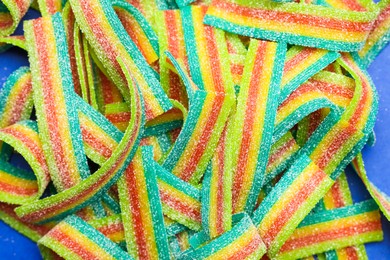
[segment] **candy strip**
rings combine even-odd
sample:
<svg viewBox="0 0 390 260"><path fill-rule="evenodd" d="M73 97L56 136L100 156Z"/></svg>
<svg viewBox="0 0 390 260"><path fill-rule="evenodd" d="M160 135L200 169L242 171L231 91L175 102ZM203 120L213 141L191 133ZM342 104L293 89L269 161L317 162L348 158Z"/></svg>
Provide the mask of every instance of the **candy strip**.
<svg viewBox="0 0 390 260"><path fill-rule="evenodd" d="M50 249L65 259L134 259L130 256L117 245L80 218L74 215L68 217L54 227L54 228L38 241L39 245Z"/></svg>
<svg viewBox="0 0 390 260"><path fill-rule="evenodd" d="M307 85L321 92L333 103L338 106L342 108L346 108L349 104L354 95L355 87L355 81L348 77L338 74L331 72L323 71L313 76L307 83L303 84ZM298 123L297 138L298 143L303 146L309 138L329 113L329 112L325 107L324 109L318 110L314 112Z"/></svg>
<svg viewBox="0 0 390 260"><path fill-rule="evenodd" d="M184 232L185 231L189 232L192 231L188 229L183 225L182 225L171 219L165 216L164 217L164 221L166 228L167 236L170 237L176 236L176 235Z"/></svg>
<svg viewBox="0 0 390 260"><path fill-rule="evenodd" d="M338 122L331 127L324 136L321 130L314 133L306 145L309 149L306 150L312 160L323 170L335 178L357 154L361 149L367 140L372 130L374 123L377 110L377 95L369 77L356 63L349 54L342 54L342 57L337 61L356 79L356 87L354 95L350 103ZM333 145L337 142L337 146Z"/></svg>
<svg viewBox="0 0 390 260"><path fill-rule="evenodd" d="M87 223L90 225L94 228L112 241L116 243L121 243L125 241L125 238L124 229L121 217L119 213L118 215L115 215L90 221Z"/></svg>
<svg viewBox="0 0 390 260"><path fill-rule="evenodd" d="M197 1L195 0L175 0L180 9L182 9L182 8L195 2Z"/></svg>
<svg viewBox="0 0 390 260"><path fill-rule="evenodd" d="M192 232L186 230L182 232L177 234L174 236L169 238L170 242L170 251L173 256L175 259L179 258L182 253L183 252L190 248L190 240Z"/></svg>
<svg viewBox="0 0 390 260"><path fill-rule="evenodd" d="M166 52L172 54L174 58L180 60L184 65L185 71L188 71L188 60L185 47L184 38L184 33L182 25L181 12L178 10L167 10L156 13L156 17L158 37L161 56L159 61L160 69L160 81L162 86L169 98L174 99L187 106L188 108L188 98L185 89L176 71L170 66L169 61L166 56ZM188 96L190 96L189 92Z"/></svg>
<svg viewBox="0 0 390 260"><path fill-rule="evenodd" d="M299 150L299 146L292 135L290 131L289 131L276 142L271 146L271 148L267 165L265 178L264 183L268 183L270 181L278 174L284 170L294 160L296 155Z"/></svg>
<svg viewBox="0 0 390 260"><path fill-rule="evenodd" d="M209 25L237 34L258 38L277 41L286 41L287 43L326 49L334 51L356 51L362 48L376 18L378 11L375 5L370 2L364 2L368 11L362 12L348 11L314 5L304 5L297 3L277 3L272 1L252 2L243 1L227 2L219 0L213 2L207 12L204 22Z"/></svg>
<svg viewBox="0 0 390 260"><path fill-rule="evenodd" d="M33 222L46 222L52 219L60 219L68 215L73 213L98 199L115 183L124 171L131 160L139 143L139 139L142 134L142 127L144 120L142 106L142 100L137 88L129 73L127 65L121 61L123 67L123 71L128 79L130 94L128 98L131 102L131 114L134 115L120 142L117 147L113 152L111 156L94 174L83 180L79 184L68 189L60 193L38 201L20 207L15 210L18 216L25 220Z"/></svg>
<svg viewBox="0 0 390 260"><path fill-rule="evenodd" d="M337 179L334 184L324 197L323 202L325 209L329 210L343 207L348 206L353 204L352 198L345 173L342 173ZM364 245L349 246L351 247L341 248L336 250L328 251L325 254L327 258L332 259L346 259L353 256L357 259L366 259L367 256Z"/></svg>
<svg viewBox="0 0 390 260"><path fill-rule="evenodd" d="M123 102L119 103L115 103L105 105L105 110L104 114L107 119L122 132L126 130L128 124L130 119L130 112L127 103Z"/></svg>
<svg viewBox="0 0 390 260"><path fill-rule="evenodd" d="M255 226L252 222L248 215L244 214L235 215L233 220L235 224L231 230L226 232L222 235L210 241L206 245L186 251L178 258L181 259L252 259L260 259L266 251L265 246Z"/></svg>
<svg viewBox="0 0 390 260"><path fill-rule="evenodd" d="M16 35L11 35L13 36L1 37L0 38L0 53L4 52L13 46L16 46L22 49L26 49L24 36Z"/></svg>
<svg viewBox="0 0 390 260"><path fill-rule="evenodd" d="M77 69L76 55L75 51L76 51L74 44L75 44L75 39L74 41L75 32L74 34L76 24L74 15L70 5L68 1L67 3L62 10L62 14L64 26L66 34L67 37L66 37L68 45L68 51L69 55L70 65L74 87L74 91L75 91L77 95L82 96L81 89L79 75Z"/></svg>
<svg viewBox="0 0 390 260"><path fill-rule="evenodd" d="M253 215L253 221L258 228L259 233L267 247L267 253L270 258L274 257L285 242L294 231L297 226L316 204L325 194L328 189L332 186L333 180L328 176L319 168L306 156L302 155L294 163L272 190L269 195L265 198Z"/></svg>
<svg viewBox="0 0 390 260"><path fill-rule="evenodd" d="M197 231L201 229L201 204L200 199L201 195L199 190L191 185L183 181L172 174L156 163L154 165L156 171L158 184L163 211L168 217L189 228Z"/></svg>
<svg viewBox="0 0 390 260"><path fill-rule="evenodd" d="M147 62L151 64L159 59L159 51L158 40L157 36L151 27L149 23L141 13L133 6L123 1L114 1L113 4L114 9L120 20L125 29L132 40L141 52Z"/></svg>
<svg viewBox="0 0 390 260"><path fill-rule="evenodd" d="M356 158L352 161L352 165L354 169L362 180L367 189L372 197L377 203L379 207L388 220L390 220L390 197L389 197L379 189L368 179L364 166L363 158L361 153L359 153Z"/></svg>
<svg viewBox="0 0 390 260"><path fill-rule="evenodd" d="M233 213L244 211L252 212L257 197L264 180L264 176L271 145L273 128L276 114L279 87L282 76L282 68L284 61L287 48L285 44L272 42L252 40L249 47L246 63L238 97L237 108L231 127L228 131L228 135L238 141L227 144L228 156L226 163L226 171L233 171Z"/></svg>
<svg viewBox="0 0 390 260"><path fill-rule="evenodd" d="M123 137L123 133L121 132L114 126L102 115L91 107L80 98L75 98L74 102L76 103L79 110L79 118L84 147L87 156L93 161L99 165L103 165L106 160L110 157L120 141Z"/></svg>
<svg viewBox="0 0 390 260"><path fill-rule="evenodd" d="M157 2L158 1L152 0L145 0L141 1L137 0L127 0L125 1L132 5L136 8L141 12L152 27L156 30L156 26L158 26L157 20L156 22L155 20L155 16L158 11Z"/></svg>
<svg viewBox="0 0 390 260"><path fill-rule="evenodd" d="M273 138L273 140L277 140L296 124L302 120L306 116L322 108L330 108L333 113L339 114L339 109L334 103L330 101L324 93L313 86L313 84L305 83L299 87L293 92L289 95L287 99L282 102L278 108L275 123L275 128Z"/></svg>
<svg viewBox="0 0 390 260"><path fill-rule="evenodd" d="M101 112L104 112L104 105L106 105L116 103L120 103L124 102L123 96L116 85L97 67L99 66L94 66L94 71L95 71L94 75L95 83L95 88L98 96L103 105L103 111Z"/></svg>
<svg viewBox="0 0 390 260"><path fill-rule="evenodd" d="M31 73L27 67L21 67L11 74L7 79L2 88L0 92L0 129L11 125L19 121L29 118L31 114L33 105L32 92L31 77ZM0 142L0 155L2 159L6 161L10 155L10 151L6 144Z"/></svg>
<svg viewBox="0 0 390 260"><path fill-rule="evenodd" d="M348 206L328 211L325 211L310 215L305 218L289 239L283 246L275 259L282 259L299 258L333 249L342 248L356 244L379 241L383 240L383 235L378 208L374 201L370 200Z"/></svg>
<svg viewBox="0 0 390 260"><path fill-rule="evenodd" d="M287 51L286 57L281 84L281 91L279 99L279 104L287 98L289 94L311 77L313 75L318 72L337 59L340 55L335 52L331 52L326 50L310 48L298 46L293 46Z"/></svg>
<svg viewBox="0 0 390 260"><path fill-rule="evenodd" d="M369 35L365 44L361 50L354 54L354 58L356 58L363 67L368 67L379 53L382 51L389 42L390 36L390 1L386 0L383 0L378 3L379 9L380 7L380 12L376 19Z"/></svg>
<svg viewBox="0 0 390 260"><path fill-rule="evenodd" d="M0 219L4 222L9 225L20 233L27 237L33 241L37 241L48 232L50 231L55 224L53 223L48 223L43 225L39 225L26 222L22 221L18 217L14 212L15 206L8 204L4 203L0 203Z"/></svg>
<svg viewBox="0 0 390 260"><path fill-rule="evenodd" d="M92 60L89 53L89 46L85 37L81 33L77 25L75 25L73 35L74 43L75 55L78 77L80 81L81 95L85 101L97 110L99 110L98 98L96 93L93 74L94 70L93 69Z"/></svg>
<svg viewBox="0 0 390 260"><path fill-rule="evenodd" d="M223 31L203 24L203 18L207 10L207 6L188 6L182 8L181 11L182 24L184 32L184 36L190 72L192 78L195 84L202 90L209 92L232 94L234 93L233 83L230 71L229 59L225 34Z"/></svg>
<svg viewBox="0 0 390 260"><path fill-rule="evenodd" d="M43 151L48 164L51 178L58 191L62 191L75 185L90 174L83 148L77 140L81 140L81 135L76 108L70 103L73 95L73 87L67 52L67 44L65 40L65 33L60 13L53 16L48 16L25 23L25 32L28 48L30 61L32 68L32 82L34 93L34 104L43 104L36 106L36 112L38 120L39 135L43 143L47 148Z"/></svg>
<svg viewBox="0 0 390 260"><path fill-rule="evenodd" d="M201 90L197 90L194 94L190 104L188 115L178 138L163 164L163 167L185 181L195 184L199 181L203 174L212 155L211 150L212 152L215 148L234 101L234 96L221 93L216 94L212 92L207 93Z"/></svg>
<svg viewBox="0 0 390 260"><path fill-rule="evenodd" d="M42 16L51 15L55 14L57 12L61 12L63 6L66 1L64 0L38 0L39 11L40 11Z"/></svg>
<svg viewBox="0 0 390 260"><path fill-rule="evenodd" d="M356 11L361 11L359 12L367 11L366 7L361 3L364 3L364 1L356 0L321 0L320 3L321 5L328 6L338 9Z"/></svg>
<svg viewBox="0 0 390 260"><path fill-rule="evenodd" d="M31 121L22 121L7 127L0 130L0 140L8 144L20 154L21 154L31 167L35 175L35 179L31 172L27 172L19 169L5 161L1 161L0 168L0 201L15 204L24 204L40 198L45 190L50 180L49 168L44 157L44 150L40 139L39 139L37 126L35 122Z"/></svg>
<svg viewBox="0 0 390 260"><path fill-rule="evenodd" d="M159 194L151 147L140 146L133 159L118 182L118 188L121 207L121 214L123 221L128 252L134 259L169 259L169 255L168 242L164 226L162 209Z"/></svg>
<svg viewBox="0 0 390 260"><path fill-rule="evenodd" d="M145 102L146 119L151 119L161 114L171 108L170 102L163 91L152 70L148 65L140 52L123 27L110 2L106 0L92 1L87 1L71 0L70 2L80 28L86 37L95 52L95 57L101 62L100 66L104 66L108 74L113 81L119 88L123 95L127 96L126 81L118 63L115 57L120 57L128 61L131 69L142 91Z"/></svg>
<svg viewBox="0 0 390 260"><path fill-rule="evenodd" d="M158 136L164 133L180 128L183 124L183 117L187 117L185 108L182 107L182 110L176 109L169 110L169 111L160 116L159 116L152 120L146 123L145 128L144 136L152 136L150 135ZM173 100L172 99L172 104L177 105L181 103L177 103Z"/></svg>
<svg viewBox="0 0 390 260"><path fill-rule="evenodd" d="M202 226L204 230L210 238L214 238L231 229L232 215L232 176L231 171L226 171L226 154L228 150L226 148L228 143L227 138L227 126L225 126L214 155L206 172L202 185ZM229 123L232 124L231 120L228 120Z"/></svg>
<svg viewBox="0 0 390 260"><path fill-rule="evenodd" d="M233 34L226 32L225 34L230 58L231 68L231 72L234 84L237 86L239 86L244 69L246 55L247 53L247 48L238 36L238 35Z"/></svg>
<svg viewBox="0 0 390 260"><path fill-rule="evenodd" d="M30 0L5 0L0 3L0 37L8 36L14 32L17 26L25 14L28 10L30 6L31 2Z"/></svg>

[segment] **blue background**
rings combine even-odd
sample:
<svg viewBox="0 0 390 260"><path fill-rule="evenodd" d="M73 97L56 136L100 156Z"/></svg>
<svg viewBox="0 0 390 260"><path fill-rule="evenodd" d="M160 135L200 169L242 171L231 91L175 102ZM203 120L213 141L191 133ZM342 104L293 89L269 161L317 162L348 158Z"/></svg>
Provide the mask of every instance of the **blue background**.
<svg viewBox="0 0 390 260"><path fill-rule="evenodd" d="M389 45L378 57L373 63L368 70L378 90L380 101L378 119L375 128L377 141L374 147L365 147L363 153L369 178L378 187L383 191L390 195L390 178L389 174L390 150L390 50ZM39 251L35 243L12 229L7 225L0 221L0 259L41 259ZM27 56L26 52L17 48L13 48L4 53L0 54L0 86L2 86L8 75L21 66L28 66ZM390 259L390 224L382 215L382 222L384 234L384 242L366 244L366 249L370 259ZM347 169L347 175L355 202L365 200L371 198L360 180L357 176L351 169ZM25 19L30 19L38 16L37 12L31 11L26 15ZM22 25L20 25L16 34L22 34Z"/></svg>

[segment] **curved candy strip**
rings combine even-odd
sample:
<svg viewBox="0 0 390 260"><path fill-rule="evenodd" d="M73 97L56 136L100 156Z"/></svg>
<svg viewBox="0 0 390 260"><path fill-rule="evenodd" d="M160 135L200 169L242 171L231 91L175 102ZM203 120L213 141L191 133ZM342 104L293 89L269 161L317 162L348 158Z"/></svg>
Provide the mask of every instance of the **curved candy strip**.
<svg viewBox="0 0 390 260"><path fill-rule="evenodd" d="M178 178L166 170L156 163L153 164L156 170L158 184L163 211L169 218L193 230L199 231L201 228L201 204L200 199L201 195L199 190L186 182Z"/></svg>
<svg viewBox="0 0 390 260"><path fill-rule="evenodd" d="M323 93L330 101L341 108L346 108L350 103L354 95L356 82L349 77L331 72L323 71L313 76L309 81L304 84ZM309 138L314 132L329 113L328 109L324 108L325 109L318 110L314 112L298 123L297 136L297 142L303 146Z"/></svg>
<svg viewBox="0 0 390 260"><path fill-rule="evenodd" d="M43 237L38 242L39 246L47 247L65 259L108 259L134 259L124 251L117 245L80 218L74 215L68 217L58 224Z"/></svg>
<svg viewBox="0 0 390 260"><path fill-rule="evenodd" d="M284 66L283 75L281 83L281 92L279 98L279 103L283 102L288 96L292 92L298 87L315 74L337 59L340 55L338 53L325 50L298 46L292 46L286 54L286 60Z"/></svg>
<svg viewBox="0 0 390 260"><path fill-rule="evenodd" d="M71 101L74 94L72 81L65 33L61 16L59 13L53 16L48 16L38 19L27 21L24 27L29 55L29 59L32 69L32 82L34 93L34 100L38 122L39 134L43 144L46 148L44 154L49 166L51 178L58 191L62 191L75 185L90 174L82 145L80 145L81 133L78 120L77 109L73 105Z"/></svg>
<svg viewBox="0 0 390 260"><path fill-rule="evenodd" d="M368 36L366 43L361 50L353 54L354 58L356 58L363 67L368 67L375 58L387 45L390 41L390 0L381 0L378 4L380 11L379 15L375 21L370 33Z"/></svg>
<svg viewBox="0 0 390 260"><path fill-rule="evenodd" d="M165 230L162 209L153 160L153 155L151 147L140 146L133 159L118 182L118 189L121 207L121 214L125 233L127 248L130 255L137 259L169 259L169 253L167 236Z"/></svg>
<svg viewBox="0 0 390 260"><path fill-rule="evenodd" d="M388 220L390 220L390 197L377 188L368 178L365 170L362 155L363 154L359 153L356 158L352 161L352 165L354 169L362 180L363 182L370 194L379 206L379 207Z"/></svg>
<svg viewBox="0 0 390 260"><path fill-rule="evenodd" d="M342 248L356 244L362 244L368 242L382 241L383 235L378 208L374 201L370 200L348 206L332 210L319 212L306 217L292 235L282 247L275 259L292 259L300 258L314 254L323 252L334 249Z"/></svg>
<svg viewBox="0 0 390 260"><path fill-rule="evenodd" d="M2 0L0 3L0 37L7 36L13 33L21 20L25 14L28 10L32 1L30 0Z"/></svg>
<svg viewBox="0 0 390 260"><path fill-rule="evenodd" d="M24 36L16 35L11 35L13 36L0 37L0 53L1 53L9 49L10 47L15 46L25 50L26 49L25 40Z"/></svg>
<svg viewBox="0 0 390 260"><path fill-rule="evenodd" d="M352 75L356 82L356 87L354 96L338 122L331 127L328 131L324 132L321 130L315 132L306 145L304 149L311 159L323 170L335 179L338 175L357 154L366 142L373 128L377 111L378 98L374 87L369 77L356 63L349 54L343 54L341 58L337 61Z"/></svg>
<svg viewBox="0 0 390 260"><path fill-rule="evenodd" d="M375 5L371 2L365 2L368 11L362 12L340 10L332 8L315 5L310 5L295 3L277 3L269 0L252 2L241 0L233 2L226 2L221 0L217 0L212 3L207 12L204 22L209 25L237 34L258 38L277 41L286 41L287 43L306 46L326 49L334 51L356 51L362 48L376 18L378 11Z"/></svg>
<svg viewBox="0 0 390 260"><path fill-rule="evenodd" d="M255 226L247 214L244 213L233 216L235 224L231 230L226 232L222 235L210 241L206 245L186 251L178 258L181 259L234 259L260 259L266 251L265 246Z"/></svg>
<svg viewBox="0 0 390 260"><path fill-rule="evenodd" d="M31 115L32 110L33 106L31 75L29 68L25 67L21 67L12 73L7 79L2 88L0 92L0 128L4 128L24 119L28 119ZM7 146L0 141L0 155L2 159L6 161L9 157L11 152Z"/></svg>
<svg viewBox="0 0 390 260"><path fill-rule="evenodd" d="M330 101L324 93L316 88L314 88L312 84L306 83L297 88L294 92L290 94L288 98L279 105L275 121L275 129L273 135L273 140L276 141L277 140L296 124L301 121L304 117L320 109L325 108L330 108L333 114L338 115L340 110L334 103Z"/></svg>
<svg viewBox="0 0 390 260"><path fill-rule="evenodd" d="M15 206L8 204L0 202L0 219L7 224L20 233L27 237L33 241L37 241L48 232L52 229L55 223L49 223L41 225L25 222L19 219L15 212L14 213Z"/></svg>
<svg viewBox="0 0 390 260"><path fill-rule="evenodd" d="M13 72L7 79L0 91L0 128L6 127L30 117L33 106L31 76L30 71L28 67L21 67Z"/></svg>
<svg viewBox="0 0 390 260"><path fill-rule="evenodd" d="M140 136L142 135L142 128L144 120L142 104L142 100L136 84L129 73L126 63L121 62L125 74L128 79L130 94L128 98L131 102L131 115L135 115L131 119L129 125L120 142L110 157L94 174L83 180L79 184L68 189L60 193L24 206L17 208L16 212L21 219L33 222L47 222L53 219L61 219L66 216L75 212L89 204L98 200L119 178L124 171L131 160L139 143Z"/></svg>
<svg viewBox="0 0 390 260"><path fill-rule="evenodd" d="M182 26L183 26L186 49L188 57L189 68L191 76L195 84L202 90L209 92L232 94L234 93L233 83L230 70L229 58L225 34L223 31L203 24L203 19L207 10L207 6L189 6L181 9Z"/></svg>
<svg viewBox="0 0 390 260"><path fill-rule="evenodd" d="M0 130L0 140L6 143L15 149L20 154L21 154L31 167L35 175L35 179L30 172L26 172L11 165L4 161L0 161L0 201L1 201L13 204L24 204L40 198L45 190L50 180L49 168L44 157L44 150L40 139L39 139L37 126L35 122L31 121L23 121Z"/></svg>
<svg viewBox="0 0 390 260"><path fill-rule="evenodd" d="M128 34L132 40L141 52L145 59L150 65L159 59L159 51L158 40L157 36L149 23L142 14L133 6L123 1L114 1L112 4L117 15Z"/></svg>
<svg viewBox="0 0 390 260"><path fill-rule="evenodd" d="M90 1L70 0L71 5L76 17L78 24L94 50L97 58L102 64L110 77L126 97L128 92L124 75L116 59L117 56L129 61L129 66L134 76L140 87L145 100L145 108L147 121L161 114L171 108L171 104L153 73L153 71L149 66L136 46L129 36L115 13L113 8L109 0Z"/></svg>
<svg viewBox="0 0 390 260"><path fill-rule="evenodd" d="M252 40L249 47L246 63L237 100L237 108L231 126L228 130L228 136L237 141L228 143L227 148L226 172L232 171L233 177L233 187L232 204L234 213L240 212L244 210L248 212L252 211L264 180L264 176L272 141L272 136L276 113L280 82L282 77L283 66L287 47L285 43L280 43Z"/></svg>
<svg viewBox="0 0 390 260"><path fill-rule="evenodd" d="M272 258L278 253L280 249L298 225L317 203L322 198L332 185L334 181L319 168L306 156L302 155L294 163L289 170L285 173L281 179L262 202L257 210L253 213L253 222L257 225L260 235L267 247L267 255Z"/></svg>

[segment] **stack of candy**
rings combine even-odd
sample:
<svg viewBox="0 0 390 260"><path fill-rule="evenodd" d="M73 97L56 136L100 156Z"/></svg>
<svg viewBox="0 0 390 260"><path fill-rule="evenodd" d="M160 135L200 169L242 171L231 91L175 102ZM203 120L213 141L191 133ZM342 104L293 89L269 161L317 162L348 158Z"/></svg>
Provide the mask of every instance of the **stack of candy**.
<svg viewBox="0 0 390 260"><path fill-rule="evenodd" d="M276 0L141 0L37 0L1 0L0 5L0 52L16 46L27 51L30 66L19 68L9 76L0 91L0 219L37 243L44 259L301 259L367 259L364 243L382 241L381 211L390 222L390 198L372 183L366 173L361 153L362 147L375 142L374 129L378 105L377 92L366 69L390 40L390 0L382 0L376 4L368 0L324 0L302 1ZM344 169L351 164L373 198L357 204L353 202ZM24 22L24 35L12 34L30 7L39 10L42 17ZM23 170L10 159L17 153L31 166Z"/></svg>

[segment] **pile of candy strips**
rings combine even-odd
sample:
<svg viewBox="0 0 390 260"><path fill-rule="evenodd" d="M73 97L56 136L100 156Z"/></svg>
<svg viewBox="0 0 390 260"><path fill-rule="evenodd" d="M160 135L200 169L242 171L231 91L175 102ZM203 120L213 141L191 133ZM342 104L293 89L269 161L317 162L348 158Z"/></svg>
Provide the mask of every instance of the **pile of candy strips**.
<svg viewBox="0 0 390 260"><path fill-rule="evenodd" d="M368 259L364 244L383 240L380 211L390 221L390 199L372 183L366 174L361 153L362 147L375 143L374 128L378 106L378 95L366 69L390 40L390 0L375 3L370 0L216 0L212 1L172 0L1 0L0 5L0 51L6 51L13 46L26 50L30 67L20 67L8 77L0 91L0 219L38 244L44 259L351 259ZM344 169L351 164L373 199L354 204ZM10 162L16 154L29 164L29 169L23 169ZM41 17L30 20L22 19L29 9L39 10ZM23 35L14 35L15 28L23 22Z"/></svg>

